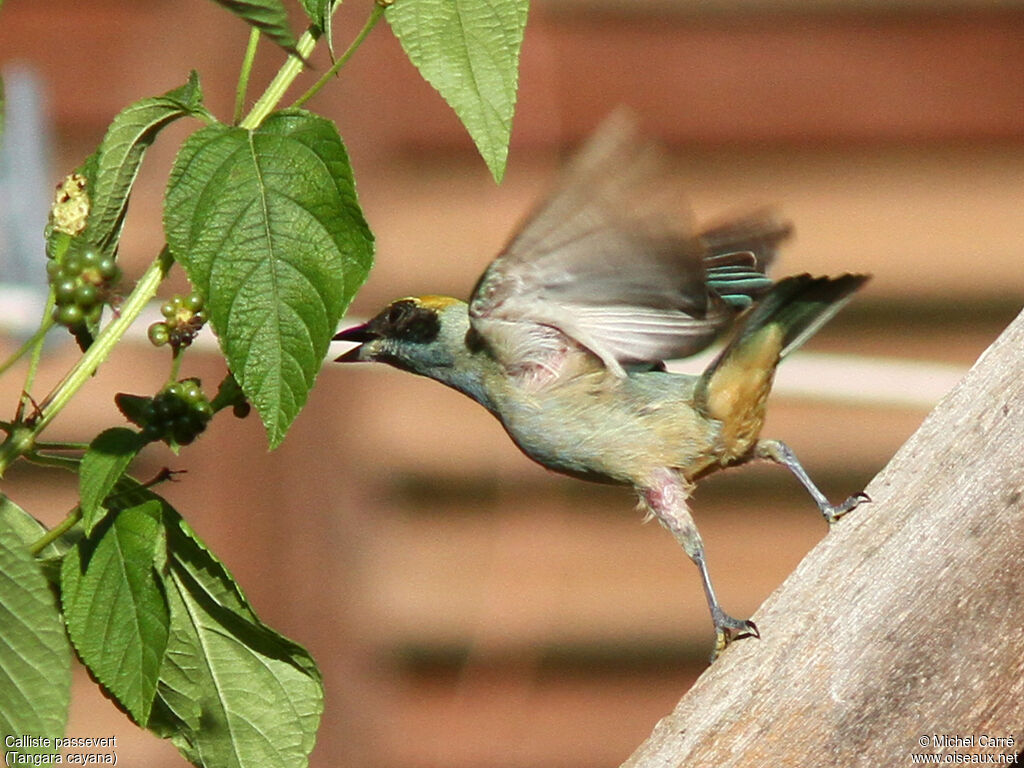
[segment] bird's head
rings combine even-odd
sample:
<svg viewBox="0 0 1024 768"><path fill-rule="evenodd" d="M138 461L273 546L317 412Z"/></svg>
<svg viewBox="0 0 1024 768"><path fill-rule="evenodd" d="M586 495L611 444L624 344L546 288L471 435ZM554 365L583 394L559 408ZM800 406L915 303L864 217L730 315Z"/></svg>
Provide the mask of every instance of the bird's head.
<svg viewBox="0 0 1024 768"><path fill-rule="evenodd" d="M360 344L336 359L337 362L381 362L403 370L432 378L465 393L489 407L490 399L485 391L482 374L493 363L474 340L470 327L467 305L462 301L444 296L421 296L401 299L393 302L368 322L339 332L333 339Z"/></svg>

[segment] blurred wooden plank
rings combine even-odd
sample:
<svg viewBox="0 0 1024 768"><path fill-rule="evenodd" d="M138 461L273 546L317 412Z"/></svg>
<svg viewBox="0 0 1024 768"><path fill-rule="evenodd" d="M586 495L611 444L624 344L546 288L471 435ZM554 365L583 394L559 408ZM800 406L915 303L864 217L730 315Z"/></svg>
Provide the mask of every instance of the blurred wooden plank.
<svg viewBox="0 0 1024 768"><path fill-rule="evenodd" d="M713 633L696 571L673 539L656 525L641 526L639 513L624 503L621 516L581 514L580 510L508 507L498 515L427 517L382 521L364 563L367 581L376 587L366 598L366 628L384 647L469 648L474 658L490 661L531 649L609 645L626 649L675 644L705 659ZM708 509L696 504L696 516L708 547L710 568L723 601L735 615L749 615L827 531L812 504L765 504L755 497L735 501L731 509Z"/></svg>
<svg viewBox="0 0 1024 768"><path fill-rule="evenodd" d="M534 4L550 14L616 13L622 15L705 16L720 14L833 14L866 13L886 15L914 13L929 14L972 11L992 11L995 6L991 0L534 0ZM998 10L1024 9L1024 4L1018 0L1000 0Z"/></svg>
<svg viewBox="0 0 1024 768"><path fill-rule="evenodd" d="M1024 270L1020 269L1020 254L1024 247L1020 224L1024 201L1024 150L1014 145L963 145L946 147L810 149L783 152L730 150L677 152L674 167L690 198L679 202L681 213L690 205L702 220L758 205L773 204L795 225L795 239L784 249L776 273L866 271L875 275L856 302L949 301L956 307L972 300L1024 296ZM441 292L466 298L480 273L556 177L558 162L550 153L537 155L514 147L504 185L497 189L477 164L429 163L388 167L360 179L361 200L377 235L378 261L353 310L368 316L396 297ZM972 314L964 309L957 333L968 333ZM999 333L997 327L983 344L974 344L975 356Z"/></svg>
<svg viewBox="0 0 1024 768"><path fill-rule="evenodd" d="M990 7L974 12L859 12L808 10L801 12L594 14L578 6L568 12L550 12L543 6L533 8L524 44L521 75L522 93L513 136L535 149L584 136L615 104L626 103L650 120L660 134L674 142L712 146L727 144L831 144L999 139L1018 140L1024 133L1024 83L1017 75L1024 63L1024 13ZM441 148L471 153L471 143L443 103L418 81L394 40L379 39L360 65L360 77L375 78L380 71L392 72L387 103L377 98L348 118L350 125L373 122L385 131L377 139L415 153ZM341 94L325 95L343 113Z"/></svg>

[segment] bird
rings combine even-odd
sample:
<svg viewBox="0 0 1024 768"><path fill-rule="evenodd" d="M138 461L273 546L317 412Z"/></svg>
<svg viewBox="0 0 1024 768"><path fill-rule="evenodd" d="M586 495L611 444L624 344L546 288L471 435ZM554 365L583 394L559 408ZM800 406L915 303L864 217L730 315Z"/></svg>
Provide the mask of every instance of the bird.
<svg viewBox="0 0 1024 768"><path fill-rule="evenodd" d="M668 529L698 569L715 632L712 661L735 639L761 636L755 623L726 614L715 593L706 559L705 548L687 502L696 482L713 472L761 459L786 466L807 490L830 525L869 498L860 492L835 505L829 502L785 442L760 437L776 366L832 318L870 277L849 272L834 277L799 274L772 281L765 273L793 228L769 209L760 209L698 229L665 189L665 170L658 146L641 137L634 116L615 113L603 122L568 165L556 185L482 274L467 301L433 294L397 299L367 322L338 332L334 339L357 344L336 362L378 362L435 380L470 397L492 413L525 456L555 472L590 481L630 486L636 491L642 511ZM700 375L668 372L664 361L694 355L724 337L724 347Z"/></svg>

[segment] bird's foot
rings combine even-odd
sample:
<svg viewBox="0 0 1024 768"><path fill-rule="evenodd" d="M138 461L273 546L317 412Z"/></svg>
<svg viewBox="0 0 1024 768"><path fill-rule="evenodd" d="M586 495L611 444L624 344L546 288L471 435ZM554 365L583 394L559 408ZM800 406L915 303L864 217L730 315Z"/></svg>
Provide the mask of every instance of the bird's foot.
<svg viewBox="0 0 1024 768"><path fill-rule="evenodd" d="M871 503L870 497L865 492L860 492L849 497L838 505L826 504L820 505L821 512L827 523L831 526L847 513L851 511L863 503Z"/></svg>
<svg viewBox="0 0 1024 768"><path fill-rule="evenodd" d="M711 612L716 632L716 643L709 661L714 662L727 645L734 641L750 637L760 638L759 632L753 621L736 619L720 610Z"/></svg>

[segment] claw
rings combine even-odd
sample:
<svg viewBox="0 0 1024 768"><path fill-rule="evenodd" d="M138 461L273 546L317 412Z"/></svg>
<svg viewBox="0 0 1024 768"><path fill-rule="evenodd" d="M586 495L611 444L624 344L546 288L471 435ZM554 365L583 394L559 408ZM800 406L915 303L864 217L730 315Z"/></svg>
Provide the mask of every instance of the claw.
<svg viewBox="0 0 1024 768"><path fill-rule="evenodd" d="M830 526L836 523L842 516L856 508L863 503L871 503L870 497L865 492L859 492L849 497L841 503L837 505L826 504L820 507L823 516Z"/></svg>
<svg viewBox="0 0 1024 768"><path fill-rule="evenodd" d="M711 663L715 661L719 655L731 642L749 637L761 638L755 623L748 620L739 620L732 617L720 610L712 613L716 632L716 639L714 648L710 658Z"/></svg>

